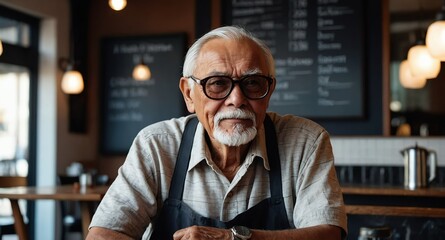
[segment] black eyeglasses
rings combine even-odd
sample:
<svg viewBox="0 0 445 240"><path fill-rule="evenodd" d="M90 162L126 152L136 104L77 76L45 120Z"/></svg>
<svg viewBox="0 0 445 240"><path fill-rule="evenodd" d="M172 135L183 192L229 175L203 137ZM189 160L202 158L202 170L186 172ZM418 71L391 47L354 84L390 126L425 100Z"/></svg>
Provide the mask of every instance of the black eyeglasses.
<svg viewBox="0 0 445 240"><path fill-rule="evenodd" d="M202 85L204 93L208 98L215 100L220 100L225 98L230 95L236 83L238 83L243 93L248 99L255 100L261 99L265 97L268 93L271 85L274 79L272 77L256 74L252 75L248 75L244 76L237 80L235 80L228 76L210 76L203 79L198 79L192 75L188 77L197 83Z"/></svg>

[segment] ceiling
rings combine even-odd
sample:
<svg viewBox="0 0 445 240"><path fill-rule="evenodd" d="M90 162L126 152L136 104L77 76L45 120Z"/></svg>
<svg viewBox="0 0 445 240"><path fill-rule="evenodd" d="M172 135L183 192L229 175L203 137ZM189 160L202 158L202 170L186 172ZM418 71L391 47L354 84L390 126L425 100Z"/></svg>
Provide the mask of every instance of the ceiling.
<svg viewBox="0 0 445 240"><path fill-rule="evenodd" d="M397 33L404 33L416 31L419 29L423 29L426 30L429 25L435 20L437 14L441 9L442 4L445 0L388 0L389 5L390 17L390 30L392 34Z"/></svg>
<svg viewBox="0 0 445 240"><path fill-rule="evenodd" d="M389 9L391 13L398 13L424 11L439 11L443 2L443 0L388 0L389 2Z"/></svg>

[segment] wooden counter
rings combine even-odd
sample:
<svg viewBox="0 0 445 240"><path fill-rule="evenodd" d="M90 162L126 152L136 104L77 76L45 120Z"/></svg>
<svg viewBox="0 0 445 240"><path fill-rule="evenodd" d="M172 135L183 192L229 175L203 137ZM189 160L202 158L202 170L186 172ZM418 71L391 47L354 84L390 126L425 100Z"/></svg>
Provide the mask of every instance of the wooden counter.
<svg viewBox="0 0 445 240"><path fill-rule="evenodd" d="M376 186L354 185L343 185L342 190L346 206L346 210L347 214L366 215L400 216L421 217L445 218L445 187L436 187L424 188L412 190L406 189L402 186Z"/></svg>
<svg viewBox="0 0 445 240"><path fill-rule="evenodd" d="M49 199L53 200L70 201L76 201L80 202L81 210L83 237L85 240L92 215L92 203L101 201L108 188L107 186L96 186L92 188L88 188L83 190L74 188L72 185L67 185L63 186L35 187L27 186L29 187L16 187L0 188L0 198L7 198L10 200L14 218L14 224L16 232L20 240L28 240L28 232L27 227L24 222L23 217L18 202L20 199L33 200Z"/></svg>
<svg viewBox="0 0 445 240"><path fill-rule="evenodd" d="M397 196L410 196L433 197L440 197L445 198L445 187L439 187L421 188L413 190L406 189L401 186L379 186L357 185L343 185L342 190L343 194L366 195L374 195Z"/></svg>

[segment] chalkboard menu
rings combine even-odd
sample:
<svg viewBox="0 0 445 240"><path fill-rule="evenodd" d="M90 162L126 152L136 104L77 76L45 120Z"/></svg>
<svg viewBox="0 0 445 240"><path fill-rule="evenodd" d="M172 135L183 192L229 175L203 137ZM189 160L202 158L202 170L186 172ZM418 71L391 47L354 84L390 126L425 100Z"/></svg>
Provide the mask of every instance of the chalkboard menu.
<svg viewBox="0 0 445 240"><path fill-rule="evenodd" d="M364 34L365 18L363 0L239 0L235 1L223 1L223 22L226 24L243 26L265 42L271 49L275 59L277 85L270 102L269 110L285 114L291 114L314 118L354 118L363 117L364 113Z"/></svg>
<svg viewBox="0 0 445 240"><path fill-rule="evenodd" d="M125 154L128 150L137 133L146 126L159 121L181 116L185 114L185 106L178 85L185 53L185 34L173 34L174 35L105 38L101 43L102 59L102 99L101 144L102 152L112 154ZM151 69L151 79L146 81L138 81L132 78L133 68L142 61Z"/></svg>

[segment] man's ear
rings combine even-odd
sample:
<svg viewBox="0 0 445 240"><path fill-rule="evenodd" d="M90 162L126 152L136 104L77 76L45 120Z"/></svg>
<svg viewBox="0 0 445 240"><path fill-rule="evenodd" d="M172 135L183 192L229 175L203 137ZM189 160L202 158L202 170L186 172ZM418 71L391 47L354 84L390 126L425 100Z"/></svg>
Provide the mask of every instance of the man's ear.
<svg viewBox="0 0 445 240"><path fill-rule="evenodd" d="M190 81L187 78L183 77L182 76L179 83L179 87L181 91L185 102L188 110L190 113L194 113L195 111L193 100L191 96L192 94L192 90L189 85L188 81Z"/></svg>

